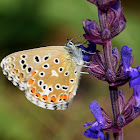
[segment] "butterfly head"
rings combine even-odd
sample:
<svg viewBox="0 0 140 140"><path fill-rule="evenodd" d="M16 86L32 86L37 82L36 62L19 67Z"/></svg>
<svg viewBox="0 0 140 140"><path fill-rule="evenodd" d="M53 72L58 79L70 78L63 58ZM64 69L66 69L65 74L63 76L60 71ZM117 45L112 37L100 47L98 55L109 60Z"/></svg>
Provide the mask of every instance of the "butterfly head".
<svg viewBox="0 0 140 140"><path fill-rule="evenodd" d="M79 65L83 65L83 59L82 50L81 49L76 46L78 45L75 45L70 39L66 45L66 49L71 56L72 59Z"/></svg>

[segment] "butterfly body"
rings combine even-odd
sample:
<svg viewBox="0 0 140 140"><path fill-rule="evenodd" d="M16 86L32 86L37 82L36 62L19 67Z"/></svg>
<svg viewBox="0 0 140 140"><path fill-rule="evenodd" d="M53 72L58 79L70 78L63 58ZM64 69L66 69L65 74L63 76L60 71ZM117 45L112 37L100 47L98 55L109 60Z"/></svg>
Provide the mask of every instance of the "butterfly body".
<svg viewBox="0 0 140 140"><path fill-rule="evenodd" d="M23 51L17 52L9 55L3 59L1 63L1 67L3 68L3 72L14 85L18 87L22 90L25 91L25 94L28 100L40 107L53 110L62 110L66 109L73 98L76 94L77 86L78 88L78 83L80 76L81 68L82 70L83 60L82 51L75 46L71 41L69 41L66 46L51 46L34 49Z"/></svg>

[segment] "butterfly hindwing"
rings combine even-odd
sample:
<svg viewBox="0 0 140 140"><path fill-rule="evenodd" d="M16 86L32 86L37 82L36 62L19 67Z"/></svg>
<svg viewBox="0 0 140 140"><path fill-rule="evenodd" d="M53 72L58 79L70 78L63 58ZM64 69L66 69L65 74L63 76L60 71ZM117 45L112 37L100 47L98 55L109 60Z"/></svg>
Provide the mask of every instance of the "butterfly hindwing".
<svg viewBox="0 0 140 140"><path fill-rule="evenodd" d="M79 68L71 58L71 57L68 52L61 52L57 55L53 56L49 59L39 66L35 68L27 82L27 86L26 97L33 103L43 108L51 109L52 110L56 109L61 110L66 109L74 96L76 93L77 86L79 77L80 75L77 74L81 67Z"/></svg>

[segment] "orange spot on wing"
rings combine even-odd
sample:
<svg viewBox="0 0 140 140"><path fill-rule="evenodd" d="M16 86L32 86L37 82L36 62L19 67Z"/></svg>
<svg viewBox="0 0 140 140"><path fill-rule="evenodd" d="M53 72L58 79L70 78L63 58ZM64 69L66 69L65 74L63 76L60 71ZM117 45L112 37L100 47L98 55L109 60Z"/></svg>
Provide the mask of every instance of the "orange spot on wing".
<svg viewBox="0 0 140 140"><path fill-rule="evenodd" d="M31 87L31 92L34 93L35 93L35 88Z"/></svg>
<svg viewBox="0 0 140 140"><path fill-rule="evenodd" d="M55 96L52 96L51 98L51 102L55 102L56 100Z"/></svg>
<svg viewBox="0 0 140 140"><path fill-rule="evenodd" d="M21 73L19 74L20 78L23 78L23 74Z"/></svg>
<svg viewBox="0 0 140 140"><path fill-rule="evenodd" d="M29 79L28 81L29 85L32 85L34 81L35 80Z"/></svg>
<svg viewBox="0 0 140 140"><path fill-rule="evenodd" d="M31 78L32 77L36 74L36 72L32 72Z"/></svg>
<svg viewBox="0 0 140 140"><path fill-rule="evenodd" d="M60 95L60 99L62 100L64 95Z"/></svg>
<svg viewBox="0 0 140 140"><path fill-rule="evenodd" d="M47 101L47 95L43 95L42 98L44 101Z"/></svg>
<svg viewBox="0 0 140 140"><path fill-rule="evenodd" d="M11 68L14 68L14 66L15 65L11 64Z"/></svg>
<svg viewBox="0 0 140 140"><path fill-rule="evenodd" d="M14 69L14 72L17 73L18 73L18 70Z"/></svg>
<svg viewBox="0 0 140 140"><path fill-rule="evenodd" d="M63 100L67 100L67 95L64 95L63 98Z"/></svg>
<svg viewBox="0 0 140 140"><path fill-rule="evenodd" d="M35 93L36 97L40 97L40 94L39 93Z"/></svg>
<svg viewBox="0 0 140 140"><path fill-rule="evenodd" d="M68 96L68 100L71 94L71 92L69 92Z"/></svg>

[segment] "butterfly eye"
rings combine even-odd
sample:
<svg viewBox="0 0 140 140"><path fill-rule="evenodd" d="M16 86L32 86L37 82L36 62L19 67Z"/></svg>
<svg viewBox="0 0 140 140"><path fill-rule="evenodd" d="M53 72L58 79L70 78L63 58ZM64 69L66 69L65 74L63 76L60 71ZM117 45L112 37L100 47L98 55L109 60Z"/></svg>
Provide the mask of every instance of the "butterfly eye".
<svg viewBox="0 0 140 140"><path fill-rule="evenodd" d="M63 74L66 76L70 75L69 74L69 71L67 71Z"/></svg>
<svg viewBox="0 0 140 140"><path fill-rule="evenodd" d="M69 45L73 45L74 44L70 41L69 40Z"/></svg>
<svg viewBox="0 0 140 140"><path fill-rule="evenodd" d="M59 64L60 62L58 58L55 58L54 61L55 64Z"/></svg>
<svg viewBox="0 0 140 140"><path fill-rule="evenodd" d="M45 69L48 69L49 67L49 63L48 65L47 63L43 65L44 70Z"/></svg>
<svg viewBox="0 0 140 140"><path fill-rule="evenodd" d="M40 77L44 77L45 76L45 72L40 72L39 75Z"/></svg>
<svg viewBox="0 0 140 140"><path fill-rule="evenodd" d="M59 67L58 71L61 72L63 72L64 68L63 67Z"/></svg>

